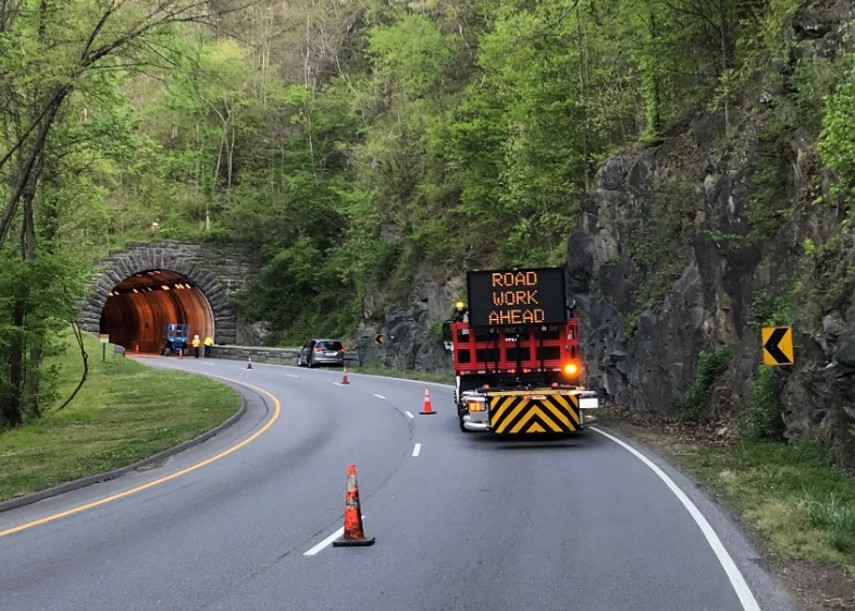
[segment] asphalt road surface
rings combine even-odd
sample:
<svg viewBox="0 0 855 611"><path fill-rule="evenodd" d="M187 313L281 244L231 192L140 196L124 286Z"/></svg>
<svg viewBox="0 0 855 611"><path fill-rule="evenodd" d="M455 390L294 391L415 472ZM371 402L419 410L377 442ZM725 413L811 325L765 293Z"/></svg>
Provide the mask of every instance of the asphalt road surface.
<svg viewBox="0 0 855 611"><path fill-rule="evenodd" d="M227 361L149 358L147 364L185 369L249 384L247 412L232 428L159 464L0 514L0 609L144 609L575 610L779 610L795 608L734 520L689 480L644 449L594 429L568 439L513 441L459 431L450 386L429 384L434 415L421 415L424 383L351 374L345 386L340 372ZM342 528L348 464L356 465L365 535L377 539L372 547L330 547Z"/></svg>

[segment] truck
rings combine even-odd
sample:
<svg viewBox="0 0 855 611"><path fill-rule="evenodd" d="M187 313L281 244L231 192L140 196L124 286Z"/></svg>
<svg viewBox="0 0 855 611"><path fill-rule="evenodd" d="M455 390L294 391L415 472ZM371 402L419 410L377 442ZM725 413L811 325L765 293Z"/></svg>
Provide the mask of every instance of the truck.
<svg viewBox="0 0 855 611"><path fill-rule="evenodd" d="M457 301L454 319L443 324L444 343L451 352L455 378L455 399L461 432L487 431L497 435L572 434L580 431L595 420L592 410L600 407L597 393L583 387L584 372L579 337L579 321L575 314L575 302L567 304L564 267L545 268L475 270L467 272L467 302Z"/></svg>
<svg viewBox="0 0 855 611"><path fill-rule="evenodd" d="M182 355L186 352L187 348L189 332L189 325L181 323L167 323L163 325L162 336L163 342L162 355L167 356L177 354Z"/></svg>

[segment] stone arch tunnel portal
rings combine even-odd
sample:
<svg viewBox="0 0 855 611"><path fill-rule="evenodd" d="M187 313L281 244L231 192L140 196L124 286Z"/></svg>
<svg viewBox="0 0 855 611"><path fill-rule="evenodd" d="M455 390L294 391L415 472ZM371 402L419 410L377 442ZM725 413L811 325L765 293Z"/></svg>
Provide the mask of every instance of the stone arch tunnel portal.
<svg viewBox="0 0 855 611"><path fill-rule="evenodd" d="M188 324L190 337L197 333L202 339L209 335L214 338L215 317L208 299L203 291L185 276L177 272L160 269L151 269L135 273L123 279L110 290L101 312L100 323L100 333L110 335L110 342L122 346L129 352L160 353L164 345L162 331L165 324L172 323Z"/></svg>

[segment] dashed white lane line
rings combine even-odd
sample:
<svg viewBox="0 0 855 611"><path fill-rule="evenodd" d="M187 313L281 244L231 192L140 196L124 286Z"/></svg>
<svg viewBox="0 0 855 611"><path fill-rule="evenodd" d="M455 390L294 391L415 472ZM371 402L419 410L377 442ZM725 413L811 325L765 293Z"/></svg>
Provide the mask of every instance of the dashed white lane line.
<svg viewBox="0 0 855 611"><path fill-rule="evenodd" d="M418 457L420 453L422 444L420 443L416 443L413 450L412 456L414 457Z"/></svg>
<svg viewBox="0 0 855 611"><path fill-rule="evenodd" d="M333 533L325 539L307 551L302 555L307 556L313 556L331 544L335 540L343 535L344 531L344 526Z"/></svg>
<svg viewBox="0 0 855 611"><path fill-rule="evenodd" d="M414 419L414 415L410 412L409 411L405 411L405 413L410 419Z"/></svg>
<svg viewBox="0 0 855 611"><path fill-rule="evenodd" d="M386 399L386 397L382 395L374 393L374 396L381 399Z"/></svg>
<svg viewBox="0 0 855 611"><path fill-rule="evenodd" d="M732 558L723 545L717 534L701 512L676 483L656 465L642 454L627 444L613 436L593 426L591 429L616 443L634 455L655 473L668 487L686 509L699 527L719 561L727 576L745 611L761 611L759 606L744 578Z"/></svg>
<svg viewBox="0 0 855 611"><path fill-rule="evenodd" d="M295 378L299 378L300 376L296 374L286 374L287 377Z"/></svg>
<svg viewBox="0 0 855 611"><path fill-rule="evenodd" d="M313 556L332 544L337 539L344 535L344 527L341 527L315 546L304 552L303 556ZM362 519L365 520L365 515L362 513Z"/></svg>

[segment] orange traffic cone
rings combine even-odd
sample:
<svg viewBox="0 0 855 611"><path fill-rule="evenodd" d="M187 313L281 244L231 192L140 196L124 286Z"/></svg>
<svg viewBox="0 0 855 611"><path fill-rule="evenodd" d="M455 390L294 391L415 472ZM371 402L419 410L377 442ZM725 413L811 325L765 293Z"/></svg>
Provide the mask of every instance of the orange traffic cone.
<svg viewBox="0 0 855 611"><path fill-rule="evenodd" d="M247 367L245 368L249 369L253 369L252 364L251 356L248 356Z"/></svg>
<svg viewBox="0 0 855 611"><path fill-rule="evenodd" d="M432 410L432 406L429 391L429 387L425 386L423 409L419 414L428 415L435 414L436 412Z"/></svg>
<svg viewBox="0 0 855 611"><path fill-rule="evenodd" d="M365 546L372 545L376 539L372 538L366 538L363 531L363 527L355 465L351 463L348 467L348 473L346 499L344 519L344 531L343 536L333 542L333 546Z"/></svg>
<svg viewBox="0 0 855 611"><path fill-rule="evenodd" d="M346 366L344 366L343 369L343 374L341 383L342 385L349 384L349 383Z"/></svg>

